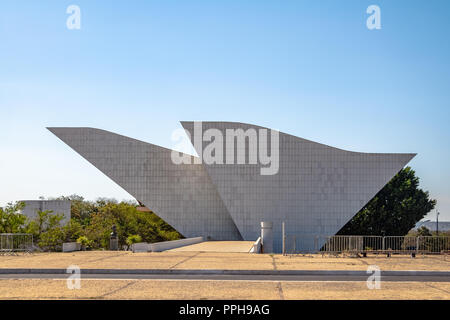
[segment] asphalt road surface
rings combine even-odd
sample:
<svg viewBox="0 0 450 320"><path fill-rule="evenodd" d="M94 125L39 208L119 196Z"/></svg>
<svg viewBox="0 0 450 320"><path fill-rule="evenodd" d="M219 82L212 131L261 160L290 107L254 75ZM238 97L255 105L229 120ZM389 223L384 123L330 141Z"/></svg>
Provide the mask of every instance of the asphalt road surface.
<svg viewBox="0 0 450 320"><path fill-rule="evenodd" d="M137 280L141 279L162 280L216 280L239 281L307 281L311 282L334 281L366 281L370 274L357 276L343 275L231 275L209 274L202 275L166 274L81 274L82 279L113 280ZM385 276L381 276L382 281L403 282L450 282L450 277L446 276L437 276L433 275L427 276ZM0 279L67 279L70 274L0 274Z"/></svg>

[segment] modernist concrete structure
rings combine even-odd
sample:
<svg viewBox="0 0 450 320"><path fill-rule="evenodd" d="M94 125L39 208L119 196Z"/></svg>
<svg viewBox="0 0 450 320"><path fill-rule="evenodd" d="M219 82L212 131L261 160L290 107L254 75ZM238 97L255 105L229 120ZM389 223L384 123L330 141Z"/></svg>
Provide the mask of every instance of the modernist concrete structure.
<svg viewBox="0 0 450 320"><path fill-rule="evenodd" d="M36 219L38 211L52 211L52 214L63 214L64 217L60 224L65 225L70 221L71 215L71 202L68 200L24 200L19 202L24 202L25 206L21 211L21 214L25 215L30 219Z"/></svg>
<svg viewBox="0 0 450 320"><path fill-rule="evenodd" d="M278 171L271 175L262 175L261 170L266 165L259 163L228 164L214 163L195 163L196 157L187 156L194 164L175 164L171 159L171 150L99 129L87 128L48 128L52 132L86 159L186 237L202 237L215 240L256 240L260 235L260 222L273 222L274 251L279 252L281 248L281 223L285 221L287 234L295 234L300 236L333 235L343 226L402 168L413 158L416 154L384 154L349 152L279 132L279 146ZM253 130L268 129L249 124L226 122L202 122L202 133L212 129L226 136L227 130ZM197 152L200 156L208 142L195 143L195 122L182 122L183 127L190 135ZM240 152L236 149L232 150L224 146L222 156L225 160L227 152ZM271 138L267 143L269 151L273 143ZM244 152L250 150L247 142Z"/></svg>

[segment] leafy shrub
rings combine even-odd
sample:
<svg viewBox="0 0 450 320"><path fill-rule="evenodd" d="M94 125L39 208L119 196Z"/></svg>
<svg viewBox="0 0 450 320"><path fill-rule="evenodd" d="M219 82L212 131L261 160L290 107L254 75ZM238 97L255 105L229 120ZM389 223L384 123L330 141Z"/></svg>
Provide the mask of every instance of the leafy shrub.
<svg viewBox="0 0 450 320"><path fill-rule="evenodd" d="M86 236L80 236L77 240L76 242L80 244L84 248L90 248L92 245L93 241L88 239Z"/></svg>
<svg viewBox="0 0 450 320"><path fill-rule="evenodd" d="M126 242L128 246L131 246L133 244L142 242L142 237L139 235L130 235L129 237L128 235Z"/></svg>
<svg viewBox="0 0 450 320"><path fill-rule="evenodd" d="M105 249L109 248L112 226L116 224L119 247L139 242L151 243L179 239L184 237L153 212L144 212L137 210L137 202L119 202L112 199L102 198L95 201L85 201L83 197L73 195L66 197L55 198L54 200L71 200L71 219L65 226L61 226L61 222L64 216L60 214L55 214L51 211L39 211L35 219L29 220L23 215L18 214L23 207L23 203L10 204L6 207L0 209L0 232L24 232L32 234L35 242L45 250L59 250L63 242L84 241L81 245L94 249Z"/></svg>
<svg viewBox="0 0 450 320"><path fill-rule="evenodd" d="M50 251L58 251L61 249L62 243L64 239L64 233L62 228L60 227L54 227L40 234L40 237L38 243L40 247Z"/></svg>

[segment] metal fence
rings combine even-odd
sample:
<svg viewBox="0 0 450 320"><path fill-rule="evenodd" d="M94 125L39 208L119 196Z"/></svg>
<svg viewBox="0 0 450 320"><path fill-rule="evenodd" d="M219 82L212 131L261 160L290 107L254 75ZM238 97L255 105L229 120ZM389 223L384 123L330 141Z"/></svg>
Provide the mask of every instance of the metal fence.
<svg viewBox="0 0 450 320"><path fill-rule="evenodd" d="M439 237L426 236L422 237L419 237L418 244L417 242L418 251L420 252L435 253L450 253L450 237Z"/></svg>
<svg viewBox="0 0 450 320"><path fill-rule="evenodd" d="M31 234L19 233L2 233L0 236L0 254L6 254L18 252L31 252L33 248L33 237Z"/></svg>
<svg viewBox="0 0 450 320"><path fill-rule="evenodd" d="M351 253L355 254L359 253L410 254L414 253L431 254L450 253L450 237L443 236L439 237L435 236L362 236L304 236L289 235L284 237L284 254L309 253L335 254L346 253Z"/></svg>

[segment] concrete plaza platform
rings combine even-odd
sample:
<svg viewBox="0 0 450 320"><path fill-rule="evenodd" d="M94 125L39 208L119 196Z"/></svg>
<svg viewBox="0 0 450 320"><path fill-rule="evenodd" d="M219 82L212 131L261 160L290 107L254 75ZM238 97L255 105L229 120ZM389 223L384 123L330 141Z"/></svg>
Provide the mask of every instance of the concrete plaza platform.
<svg viewBox="0 0 450 320"><path fill-rule="evenodd" d="M207 241L199 243L178 248L167 251L181 252L179 251L202 252L213 252L236 253L248 253L253 246L253 241Z"/></svg>
<svg viewBox="0 0 450 320"><path fill-rule="evenodd" d="M408 273L412 270L438 273L450 271L450 258L443 256L419 256L413 259L408 256L369 256L365 258L335 257L324 257L320 255L298 256L219 252L185 251L170 251L155 253L139 253L112 251L87 251L83 252L25 254L12 256L0 256L0 275L0 299L251 299L445 299L450 300L450 281L417 278L412 280L404 276L389 280L383 275L382 279L381 290L369 290L366 283L367 271L368 266L376 265L384 272L398 270L402 273ZM79 266L83 270L80 290L71 290L67 288L66 274L52 275L21 275L7 274L8 269L20 268L36 270L42 268L66 268L71 265ZM151 275L139 276L131 274L119 274L129 268L135 273L151 273L163 268L168 275L156 277ZM206 276L195 276L186 274L192 269L205 274L212 273L216 270L226 271L230 276L210 275ZM300 274L316 274L316 278L303 279L281 276L294 271ZM326 274L360 274L359 278L354 276L348 278L343 281L326 275ZM93 274L97 268L110 270L118 274L117 279L110 275ZM261 275L257 277L245 276L231 276L234 273L249 274L255 271ZM88 276L86 270L92 271Z"/></svg>
<svg viewBox="0 0 450 320"><path fill-rule="evenodd" d="M297 256L285 256L278 254L260 254L217 252L185 251L173 251L146 253L133 253L129 251L80 251L78 252L64 253L60 252L50 253L23 254L11 256L0 256L0 269L13 268L66 268L71 265L76 265L83 269L167 269L242 270L359 270L366 271L369 265L376 265L382 270L412 270L435 271L450 271L450 258L445 256L418 256L414 258L404 255L394 255L388 258L384 255L362 258L340 257L323 257L319 255Z"/></svg>

